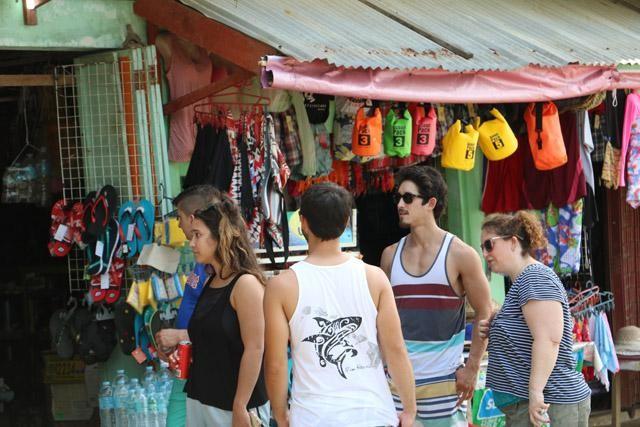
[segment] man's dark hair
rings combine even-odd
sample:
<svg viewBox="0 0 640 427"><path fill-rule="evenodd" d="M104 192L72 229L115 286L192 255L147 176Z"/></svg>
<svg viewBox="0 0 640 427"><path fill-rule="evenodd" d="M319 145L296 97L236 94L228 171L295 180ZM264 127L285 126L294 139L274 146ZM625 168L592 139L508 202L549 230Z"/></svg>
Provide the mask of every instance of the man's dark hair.
<svg viewBox="0 0 640 427"><path fill-rule="evenodd" d="M221 191L210 185L195 185L184 190L173 199L173 205L188 215L192 214L197 210L206 208L207 206L220 200Z"/></svg>
<svg viewBox="0 0 640 427"><path fill-rule="evenodd" d="M351 214L353 203L353 199L350 193L342 187L332 183L320 183L312 186L304 193L301 199L300 214L306 219L312 233L323 241L331 240L339 238L344 231Z"/></svg>
<svg viewBox="0 0 640 427"><path fill-rule="evenodd" d="M420 165L415 165L400 169L397 175L396 182L398 186L405 181L412 181L418 188L419 194L423 199L422 203L426 204L431 197L435 198L437 202L433 212L436 220L440 218L446 207L447 191L447 186L441 173L435 167Z"/></svg>

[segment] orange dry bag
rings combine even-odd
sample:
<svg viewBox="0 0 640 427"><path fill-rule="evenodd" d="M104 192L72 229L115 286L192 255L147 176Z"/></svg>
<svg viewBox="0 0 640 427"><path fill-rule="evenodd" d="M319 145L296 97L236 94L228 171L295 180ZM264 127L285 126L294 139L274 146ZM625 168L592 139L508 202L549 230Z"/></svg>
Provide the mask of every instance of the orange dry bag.
<svg viewBox="0 0 640 427"><path fill-rule="evenodd" d="M563 139L559 117L557 108L553 102L545 103L532 103L528 105L524 115L528 133L528 138L535 167L539 170L551 170L567 163L567 157L565 145Z"/></svg>
<svg viewBox="0 0 640 427"><path fill-rule="evenodd" d="M365 110L362 106L357 112L352 135L352 152L358 156L376 156L380 153L382 146L382 116L379 108L375 108L373 115L369 116L365 115Z"/></svg>

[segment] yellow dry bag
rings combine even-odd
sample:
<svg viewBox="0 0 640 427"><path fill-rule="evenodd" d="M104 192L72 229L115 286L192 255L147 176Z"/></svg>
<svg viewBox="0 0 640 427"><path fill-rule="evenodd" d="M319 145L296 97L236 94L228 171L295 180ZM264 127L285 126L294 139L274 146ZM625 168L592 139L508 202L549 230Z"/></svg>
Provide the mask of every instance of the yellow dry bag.
<svg viewBox="0 0 640 427"><path fill-rule="evenodd" d="M456 169L466 171L472 170L475 162L475 155L479 136L479 132L471 125L466 125L463 133L461 121L457 120L449 129L442 142L443 146L443 152L441 162L442 166L446 168Z"/></svg>
<svg viewBox="0 0 640 427"><path fill-rule="evenodd" d="M495 118L484 122L478 127L479 137L479 143L483 153L488 160L495 161L501 160L507 158L516 151L518 146L517 139L509 125L506 121L501 113L497 109L493 108L489 112Z"/></svg>

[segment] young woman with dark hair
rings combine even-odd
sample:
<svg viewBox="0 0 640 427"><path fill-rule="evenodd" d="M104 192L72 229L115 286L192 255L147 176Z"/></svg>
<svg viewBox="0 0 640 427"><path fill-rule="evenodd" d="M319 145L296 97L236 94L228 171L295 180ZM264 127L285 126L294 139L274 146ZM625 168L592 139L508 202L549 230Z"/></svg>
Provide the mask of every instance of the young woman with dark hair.
<svg viewBox="0 0 640 427"><path fill-rule="evenodd" d="M246 228L238 208L228 196L222 194L220 201L194 213L192 224L192 238L190 244L197 262L210 265L214 273L208 278L189 324L188 331L192 346L193 360L185 390L187 394L187 426L235 426L249 427L251 410L267 426L270 416L262 369L264 334L263 297L265 281L246 233Z"/></svg>

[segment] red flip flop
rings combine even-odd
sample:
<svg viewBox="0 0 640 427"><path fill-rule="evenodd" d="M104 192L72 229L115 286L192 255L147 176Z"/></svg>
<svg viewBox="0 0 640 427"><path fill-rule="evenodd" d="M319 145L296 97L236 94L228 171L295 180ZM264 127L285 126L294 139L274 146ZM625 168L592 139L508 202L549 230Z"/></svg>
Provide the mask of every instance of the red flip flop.
<svg viewBox="0 0 640 427"><path fill-rule="evenodd" d="M107 292L105 299L107 304L113 304L120 298L120 289L123 283L125 268L125 260L121 256L121 250L118 250L118 252L112 259L108 273L109 275L110 286Z"/></svg>
<svg viewBox="0 0 640 427"><path fill-rule="evenodd" d="M104 301L108 290L101 288L101 278L100 274L95 276L92 276L91 281L91 287L90 292L92 299L94 303Z"/></svg>
<svg viewBox="0 0 640 427"><path fill-rule="evenodd" d="M87 245L83 242L82 237L86 229L83 219L85 206L84 202L80 201L75 203L74 203L71 209L71 217L70 221L73 231L73 242L78 245L83 250Z"/></svg>
<svg viewBox="0 0 640 427"><path fill-rule="evenodd" d="M51 212L51 219L52 221L50 231L51 240L48 244L48 248L51 256L60 257L66 256L69 252L72 246L73 240L73 227L71 226L70 215L70 211L65 205L64 198L54 203Z"/></svg>

